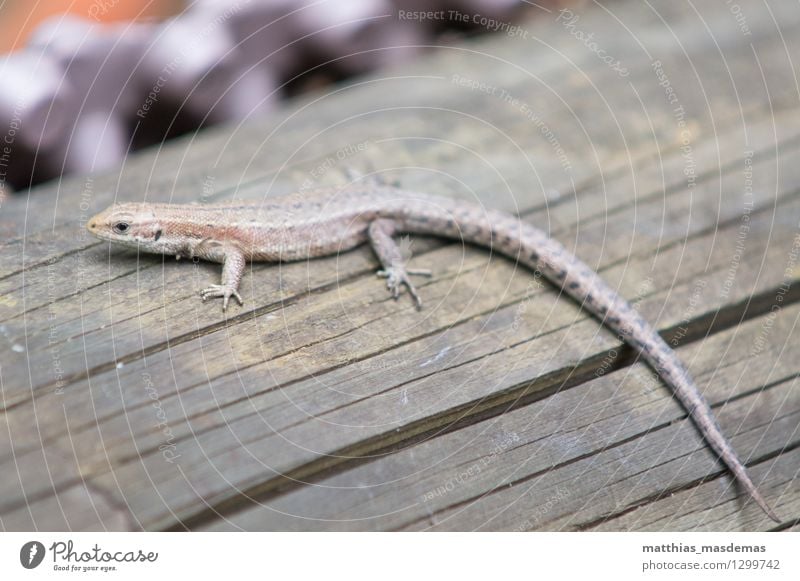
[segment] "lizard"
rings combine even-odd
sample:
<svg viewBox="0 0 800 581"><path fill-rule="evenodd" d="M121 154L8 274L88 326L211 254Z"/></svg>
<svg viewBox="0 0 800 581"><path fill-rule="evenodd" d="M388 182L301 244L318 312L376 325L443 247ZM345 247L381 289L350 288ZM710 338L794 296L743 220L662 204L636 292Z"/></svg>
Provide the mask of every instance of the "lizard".
<svg viewBox="0 0 800 581"><path fill-rule="evenodd" d="M396 300L404 288L419 310L423 302L410 276L431 276L430 271L409 269L406 253L394 238L401 234L420 234L459 240L495 251L540 274L565 292L633 348L657 372L689 414L704 439L758 506L775 522L781 522L760 493L731 444L724 435L711 408L675 352L649 323L592 269L547 234L513 214L448 197L418 193L383 184L355 182L341 188L326 188L259 201L241 201L209 204L117 203L91 218L86 225L89 232L100 239L151 253L222 263L221 283L201 290L201 299L221 298L224 312L232 298L243 304L238 288L247 263L307 260L346 251L369 242L382 267L376 274L386 279L386 286Z"/></svg>

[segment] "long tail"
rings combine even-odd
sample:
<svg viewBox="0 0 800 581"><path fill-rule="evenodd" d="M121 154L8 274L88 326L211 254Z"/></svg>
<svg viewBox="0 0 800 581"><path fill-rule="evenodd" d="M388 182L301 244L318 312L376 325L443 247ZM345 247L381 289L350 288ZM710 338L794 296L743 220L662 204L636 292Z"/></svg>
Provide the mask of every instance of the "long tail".
<svg viewBox="0 0 800 581"><path fill-rule="evenodd" d="M749 476L745 467L721 430L711 409L675 353L657 333L648 327L647 323L642 321L642 333L633 339L644 343L644 348L639 351L648 362L670 386L677 397L688 411L694 422L705 439L734 475L737 480L745 489L762 510L774 521L780 523L780 519L768 505Z"/></svg>
<svg viewBox="0 0 800 581"><path fill-rule="evenodd" d="M782 522L768 505L750 478L745 467L722 432L711 409L676 354L653 328L623 299L590 268L570 253L558 242L548 237L545 233L509 214L445 200L438 200L442 213L438 216L431 216L429 198L426 203L427 213L421 221L415 211L403 212L407 230L459 239L495 250L541 273L609 327L638 352L669 386L687 411L703 437L761 509L774 521Z"/></svg>

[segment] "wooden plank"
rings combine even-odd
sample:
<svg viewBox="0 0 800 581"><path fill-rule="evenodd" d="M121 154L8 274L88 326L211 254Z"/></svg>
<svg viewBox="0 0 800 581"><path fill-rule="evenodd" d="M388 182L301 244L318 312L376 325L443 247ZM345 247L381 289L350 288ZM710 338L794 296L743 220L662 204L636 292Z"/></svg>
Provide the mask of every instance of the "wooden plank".
<svg viewBox="0 0 800 581"><path fill-rule="evenodd" d="M134 352L167 346L168 340L223 325L219 313L199 306L194 294L196 289L184 288L168 294L172 302L166 303L164 289L173 287L185 278L185 265L163 267L156 257L143 257L144 269L137 270L138 262L110 257L98 247L92 252L75 252L56 262L0 282L9 298L0 313L26 312L3 320L4 335L20 346L25 338L27 352L38 352L53 344L53 333L59 348L60 369L65 378L79 378L92 369L130 358ZM682 196L687 199L667 216L657 197L664 183L657 172L644 172L638 179L637 199L650 200L650 204L625 209L624 204L631 202L629 180L625 177L609 182L607 191L579 197L576 205L549 206L531 214L530 219L538 224L549 224L552 231L569 245L577 232L595 237L576 249L589 263L600 264L595 254L618 251L618 260L630 245L629 240L614 240L603 224L602 231L588 226L597 226L597 220L615 216L622 221L632 219L643 235L669 223L673 235L687 233L686 221L697 223L698 212L714 212L721 204L723 187L738 188L743 176L732 173L720 184L713 179L704 183L701 195L679 190L682 178L671 184L670 196ZM13 405L41 386L51 390L59 379L50 367L32 367L30 381L16 385L22 396L7 388L4 406ZM306 288L323 288L335 283L336 277L320 264L302 284L290 285L291 273L298 270L294 267L282 268L283 287L289 290L289 297L295 297ZM266 291L262 296L252 295L249 304L272 304L278 290L271 272L256 265L253 275L266 274L250 283ZM769 166L772 161L754 159L760 197L775 189L776 174ZM366 254L352 264L349 255L338 262L338 278L346 280L367 272ZM789 141L782 149L783 178L791 183L791 172L796 171L791 157L796 141ZM25 355L10 353L2 366L11 370L25 361ZM741 151L730 150L729 167L742 169ZM217 276L215 265L200 265L195 272L209 278ZM717 220L728 219L738 211L736 207L722 205ZM83 273L73 285L54 284L75 272ZM142 326L162 331L153 337L141 337L139 331ZM667 166L678 168L684 159L677 155L667 159ZM109 355L112 315L114 319L114 358ZM107 305L106 310L82 314L99 304ZM143 311L144 320L130 316L130 310ZM187 309L199 318L179 317ZM800 130L800 124L787 118L785 123ZM25 297L16 299L25 280ZM765 125L757 135L766 137L769 127ZM82 334L85 342L72 342L71 338ZM166 333L165 316L170 320L170 334ZM586 227L574 228L578 217ZM194 286L205 286L204 278ZM708 196L704 192L719 189Z"/></svg>
<svg viewBox="0 0 800 581"><path fill-rule="evenodd" d="M255 264L243 287L249 306L231 321L220 320L220 312L198 302L196 292L219 274L217 265L202 264L192 268L191 286L185 284L187 265L174 265L155 257L142 256L143 269L130 253L114 253L114 259L98 248L94 253L75 253L52 265L25 273L25 314L2 321L5 335L25 349L23 353L7 351L2 367L7 370L26 364L26 353L57 352L58 366L30 366L28 381L5 385L3 408L29 400L32 392L49 393L59 388L59 381L75 381L166 348L202 335L223 337L221 347L225 349L230 328L299 300L308 289L342 288L337 281L352 281L355 286L372 277L375 262L368 249L313 263L313 269L306 264L281 266L278 281L273 267ZM543 208L529 215L532 223L547 224L562 241L590 264L601 269L624 258L635 245L639 253L648 254L660 245L672 244L691 232L700 232L719 222L735 219L742 207L724 203L725 193L741 187L742 174L733 170L718 182L714 178L698 184L694 191L681 190L677 185L668 195L668 207L657 193L662 187L660 176L646 172L639 180L639 200L634 207L621 205L631 196L624 183L610 182L607 198L620 199L618 208L612 212L601 195L581 198L578 206L564 205ZM800 180L800 169L794 161L796 141L782 148L777 172L770 157L753 160L755 194L752 201L758 208L773 205L775 196L791 194L793 185ZM55 284L75 271L91 273L83 293L71 285ZM730 168L743 171L744 161L731 159ZM69 293L62 300L53 295L63 288ZM461 253L452 246L446 261ZM669 157L669 163L682 163L681 155ZM330 307L341 313L338 296ZM240 333L249 338L255 332L245 327ZM339 334L343 329L331 329L328 334ZM253 356L261 357L260 347ZM669 232L660 225L669 224Z"/></svg>
<svg viewBox="0 0 800 581"><path fill-rule="evenodd" d="M619 215L615 223L616 230L607 228L604 224L596 224L591 228L580 228L580 234L585 238L585 242L581 243L578 252L583 256L589 256L602 246L597 244L598 240L605 239L610 250L603 250L611 255L606 259L608 264L612 264L619 259L630 245L630 233L627 228L630 218L635 212L638 216L637 220L644 220L642 231L652 230L652 224L659 222L659 207L663 202L653 200L649 204L640 206L626 215ZM40 327L36 327L36 321L34 317L27 317L25 323L32 335L37 335L49 341L47 334L49 315L44 311L39 313L41 322ZM675 215L685 213L689 220L693 222L693 227L698 231L702 231L709 225L691 216L695 210L690 210L693 206L679 204L671 211ZM129 336L130 349L135 353L135 349L140 347L138 334L141 321L131 318ZM356 274L371 272L368 252L361 255L357 254L349 255L342 259L359 259ZM119 352L125 344L125 336L121 334L120 329L124 329L124 322L117 322L115 325L114 348ZM149 314L145 314L141 317L152 317L152 321L147 323L146 327L160 328L162 314L156 312ZM307 275L305 266L281 268L281 272L285 289L287 273L298 269L303 272L299 276ZM680 239L681 228L674 228L673 237L664 238L660 242L668 244ZM793 151L786 151L786 166L783 171L792 172ZM184 300L189 301L189 305L195 308L199 306L195 298L190 291L186 290ZM115 296L124 296L126 280L113 289ZM638 239L636 243L643 254L648 254L653 247L644 244ZM767 191L773 188L774 184L765 181L759 183L760 189ZM209 337L215 329L201 328L195 332ZM567 231L563 238L567 240L575 238L577 230ZM312 271L312 275L320 271L326 277L325 261L318 263L321 269ZM174 285L178 280L177 275L182 273L180 268L172 268ZM190 332L196 323L190 319L186 325L186 332ZM175 334L172 333L165 338L163 342L172 337L172 344L176 345ZM234 321L234 324L247 322L247 316ZM793 182L791 174L783 174L789 183ZM241 333L246 337L253 336L253 330ZM229 326L219 330L223 335L229 332ZM761 170L760 166L755 166L761 175L771 175ZM297 289L290 296L295 297L303 292ZM108 335L104 335L96 342L101 343L107 339ZM76 345L76 353L81 354L82 345ZM591 260L602 266L603 260ZM98 301L102 299L90 295L90 299ZM269 289L265 293L266 297L275 290ZM773 163L767 160L763 163L765 167ZM134 294L137 289L128 289L128 293ZM735 186L736 177L734 175L731 187ZM85 326L87 317L81 318ZM621 253L618 249L614 254L614 248L622 248ZM103 324L99 324L98 329L102 331ZM265 275L271 272L267 266ZM149 273L154 277L158 276L155 272ZM87 329L86 333L91 336L92 332ZM352 284L362 284L359 280ZM216 269L212 265L208 270ZM314 281L312 278L309 282L313 285ZM175 317L180 324L180 317ZM266 279L264 284L270 284ZM714 204L707 204L713 208ZM654 209L653 213L647 209ZM732 212L728 217L736 214ZM181 309L175 309L176 313ZM6 397L9 397L7 389ZM338 309L337 304L333 307ZM103 293L108 292L106 288ZM450 250L451 255L454 250ZM351 273L346 273L349 277ZM96 294L100 294L99 289ZM254 357L259 357L256 353Z"/></svg>
<svg viewBox="0 0 800 581"><path fill-rule="evenodd" d="M639 363L604 375L530 405L377 458L355 468L297 489L209 524L210 529L281 530L489 529L606 530L709 530L734 528L748 530L768 527L770 522L754 505L744 507L727 474L720 477L720 469L677 404L663 397L663 388L649 369ZM678 350L716 407L723 427L746 458L752 453L758 459L753 474L780 514L797 514L800 494L791 484L796 477L798 450L779 451L785 442L781 424L797 427L798 399L796 368L781 352L798 339L800 307L794 304L767 326L767 314ZM764 343L756 353L753 340L763 335ZM767 430L772 409L782 410ZM620 515L589 526L607 513ZM776 450L778 457L760 460Z"/></svg>

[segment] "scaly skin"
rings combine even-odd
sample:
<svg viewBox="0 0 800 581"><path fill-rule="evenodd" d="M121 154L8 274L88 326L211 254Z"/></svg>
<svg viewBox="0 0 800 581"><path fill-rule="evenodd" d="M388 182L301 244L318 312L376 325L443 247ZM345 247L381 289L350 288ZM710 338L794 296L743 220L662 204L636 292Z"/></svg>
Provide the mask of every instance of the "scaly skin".
<svg viewBox="0 0 800 581"><path fill-rule="evenodd" d="M731 445L722 433L712 411L675 353L635 310L586 265L543 232L512 215L451 199L406 191L382 185L371 184L337 189L326 189L257 202L237 202L209 205L185 205L134 203L116 204L92 218L86 227L99 238L154 253L199 258L223 264L222 282L200 292L203 299L222 298L225 310L231 297L242 303L238 288L247 261L294 261L335 254L369 241L384 268L377 274L387 278L387 286L396 298L404 285L419 308L422 303L408 275L431 273L406 269L404 254L394 240L396 233L419 233L461 240L492 249L543 274L637 350L671 388L691 416L701 434L763 511L776 522L781 522L762 497Z"/></svg>

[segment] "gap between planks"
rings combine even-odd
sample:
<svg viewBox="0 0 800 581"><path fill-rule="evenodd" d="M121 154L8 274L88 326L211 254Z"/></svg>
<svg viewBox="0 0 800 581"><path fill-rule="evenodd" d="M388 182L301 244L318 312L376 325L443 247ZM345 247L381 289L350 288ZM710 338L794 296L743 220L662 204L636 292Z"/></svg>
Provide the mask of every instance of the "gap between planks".
<svg viewBox="0 0 800 581"><path fill-rule="evenodd" d="M632 365L637 359L631 347L617 347L618 357L611 357L612 348L583 360L570 369L561 369L497 393L477 404L473 402L404 426L401 432L392 431L335 451L320 459L301 465L285 474L246 488L233 496L213 504L171 526L164 527L166 531L188 530L245 509L254 501L263 502L309 483L323 479L370 461L372 455L387 454L433 436L449 433L528 405L547 397L557 391L574 387L594 377L599 362L612 360L610 372ZM759 294L690 321L688 325L684 322L661 332L662 337L682 346L768 313L775 303L776 286ZM794 285L784 297L783 306L787 306L800 300L800 286ZM779 452L756 459L753 465L800 446L799 442ZM649 431L658 430L673 422L668 422L661 426L650 427ZM689 330L681 336L675 335L681 327ZM694 486L709 479L705 478L691 484ZM721 470L716 477L726 474ZM610 448L623 442L615 442Z"/></svg>

